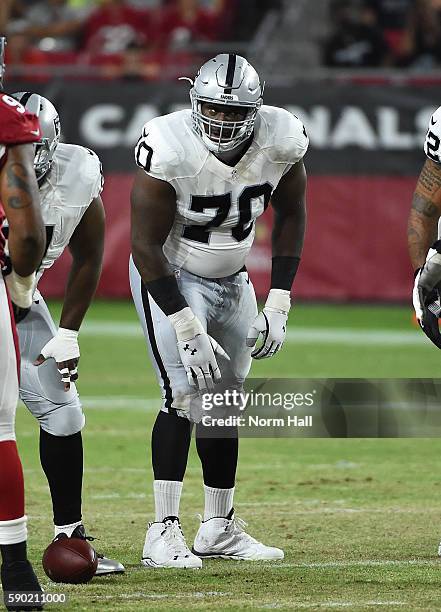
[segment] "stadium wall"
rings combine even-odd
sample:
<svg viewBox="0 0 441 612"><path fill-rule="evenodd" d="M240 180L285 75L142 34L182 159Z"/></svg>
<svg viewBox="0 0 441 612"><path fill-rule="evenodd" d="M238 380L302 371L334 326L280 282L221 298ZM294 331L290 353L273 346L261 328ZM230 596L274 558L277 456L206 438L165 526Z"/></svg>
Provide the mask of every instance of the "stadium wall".
<svg viewBox="0 0 441 612"><path fill-rule="evenodd" d="M296 296L307 299L409 301L412 278L406 247L406 226L408 212L416 178L424 161L422 146L430 116L441 97L441 86L428 84L363 84L330 82L318 83L310 82L291 88L267 88L265 103L285 107L301 118L312 141L305 162L309 176L308 195L308 225L304 255L295 289ZM144 122L155 116L189 106L187 85L124 83L53 82L49 84L8 83L8 91L35 89L52 100L60 112L64 141L82 144L96 151L102 160L105 178L104 200L107 217L107 238L103 273L98 294L104 297L125 297L129 295L127 264L129 254L130 190L134 170L133 149ZM271 210L269 209L257 224L256 243L247 261L259 297L267 293L271 259ZM66 254L42 280L41 289L50 297L62 297L68 258Z"/></svg>

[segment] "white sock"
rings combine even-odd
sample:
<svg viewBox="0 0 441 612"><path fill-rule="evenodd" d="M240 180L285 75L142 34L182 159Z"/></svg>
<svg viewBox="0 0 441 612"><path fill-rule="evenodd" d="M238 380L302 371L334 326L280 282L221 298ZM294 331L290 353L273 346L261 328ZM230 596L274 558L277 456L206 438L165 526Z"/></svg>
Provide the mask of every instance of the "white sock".
<svg viewBox="0 0 441 612"><path fill-rule="evenodd" d="M82 521L79 521L74 523L62 526L60 526L54 525L54 529L55 537L62 533L64 533L69 537L70 537L77 526L82 525Z"/></svg>
<svg viewBox="0 0 441 612"><path fill-rule="evenodd" d="M8 545L20 543L27 540L27 518L25 514L24 516L19 518L5 521L0 521L0 545Z"/></svg>
<svg viewBox="0 0 441 612"><path fill-rule="evenodd" d="M205 500L204 517L204 521L217 517L226 517L233 507L233 500L235 488L225 489L210 487L204 484Z"/></svg>
<svg viewBox="0 0 441 612"><path fill-rule="evenodd" d="M154 480L153 484L155 505L155 521L158 522L162 521L169 516L179 516L179 506L183 483L180 481L158 480Z"/></svg>

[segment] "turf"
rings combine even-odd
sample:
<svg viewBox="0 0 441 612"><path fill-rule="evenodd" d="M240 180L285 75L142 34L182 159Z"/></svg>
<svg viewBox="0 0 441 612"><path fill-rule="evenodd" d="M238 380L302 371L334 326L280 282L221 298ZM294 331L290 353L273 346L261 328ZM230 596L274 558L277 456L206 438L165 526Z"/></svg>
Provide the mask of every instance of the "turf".
<svg viewBox="0 0 441 612"><path fill-rule="evenodd" d="M202 571L146 570L139 563L147 522L152 516L153 505L148 444L155 413L150 404L159 395L142 337L136 334L136 315L130 303L95 303L81 338L82 353L79 385L88 419L84 434L86 463L83 518L90 533L98 537L96 548L126 563L125 576L96 579L84 586L53 585L43 574L39 559L52 534L48 488L38 463L38 433L36 423L23 407L18 410L17 433L25 471L31 557L48 592L67 592L70 602L63 607L50 605L48 609L77 610L239 610L243 609L376 610L438 610L441 566L435 556L441 528L438 523L441 510L440 440L409 440L242 439L236 498L237 514L248 521L250 533L262 540L285 549L285 561L277 563L258 563L206 560ZM252 376L436 377L439 371L439 355L424 338L412 344L388 344L389 331L419 339L420 331L412 327L410 309L401 307L298 305L291 318L290 329L354 330L354 334L377 330L378 343L304 341L287 343L279 357L253 365ZM193 448L181 503L183 528L190 543L197 529L196 513L202 511L201 471ZM52 307L56 317L59 304Z"/></svg>

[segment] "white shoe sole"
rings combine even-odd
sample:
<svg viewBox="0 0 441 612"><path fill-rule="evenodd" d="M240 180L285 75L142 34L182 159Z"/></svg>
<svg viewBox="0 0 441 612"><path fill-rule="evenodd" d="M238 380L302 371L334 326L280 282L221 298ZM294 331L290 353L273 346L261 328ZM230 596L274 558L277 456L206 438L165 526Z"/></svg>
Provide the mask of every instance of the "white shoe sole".
<svg viewBox="0 0 441 612"><path fill-rule="evenodd" d="M171 565L159 564L155 563L152 559L147 557L148 558L141 558L141 562L144 567L151 569L193 569L197 570L202 569L202 563L200 566L190 565Z"/></svg>
<svg viewBox="0 0 441 612"><path fill-rule="evenodd" d="M250 557L235 555L231 555L219 553L201 553L197 552L193 547L192 549L192 553L202 559L205 558L212 558L229 559L241 561L281 561L284 559L284 555L280 557Z"/></svg>

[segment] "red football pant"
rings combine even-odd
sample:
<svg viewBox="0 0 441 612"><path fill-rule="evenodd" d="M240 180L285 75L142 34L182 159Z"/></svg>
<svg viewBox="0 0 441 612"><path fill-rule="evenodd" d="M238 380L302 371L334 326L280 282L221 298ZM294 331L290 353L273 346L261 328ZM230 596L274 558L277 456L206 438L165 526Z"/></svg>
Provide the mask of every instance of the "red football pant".
<svg viewBox="0 0 441 612"><path fill-rule="evenodd" d="M18 453L16 442L11 440L0 442L0 521L7 521L23 517L24 513L24 486L22 466Z"/></svg>
<svg viewBox="0 0 441 612"><path fill-rule="evenodd" d="M19 386L18 374L19 366L19 354L15 326L11 312L10 303L3 278L0 272L0 544L13 544L26 540L26 518L24 514L24 487L22 467L15 440L15 413L18 400Z"/></svg>

